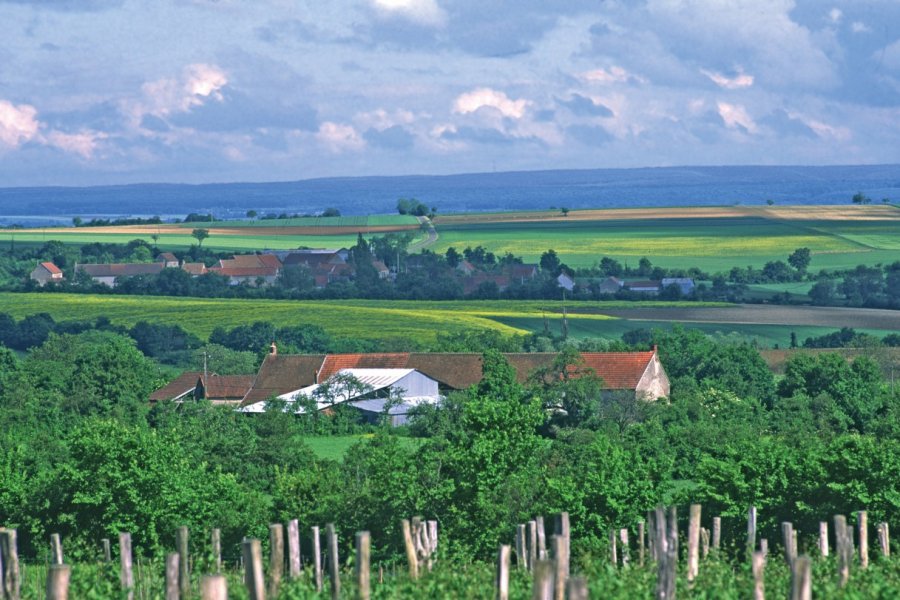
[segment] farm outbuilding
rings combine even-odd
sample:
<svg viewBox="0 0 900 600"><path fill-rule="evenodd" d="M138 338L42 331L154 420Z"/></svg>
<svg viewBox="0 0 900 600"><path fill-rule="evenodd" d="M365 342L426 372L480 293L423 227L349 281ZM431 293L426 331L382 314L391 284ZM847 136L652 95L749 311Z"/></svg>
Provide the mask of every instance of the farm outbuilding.
<svg viewBox="0 0 900 600"><path fill-rule="evenodd" d="M315 402L317 411L326 411L337 405L346 405L358 410L367 421L376 423L387 414L393 427L407 423L409 412L415 407L424 404L434 405L440 403L439 383L415 369L403 368L340 369L321 383L314 384L277 396L278 400L285 403L285 411L304 413L310 405L300 400L307 399ZM238 409L245 413L262 413L267 409L268 402L258 402Z"/></svg>
<svg viewBox="0 0 900 600"><path fill-rule="evenodd" d="M64 280L63 272L52 262L40 262L30 274L30 279L37 282L38 285L42 287L48 283L53 282L60 282Z"/></svg>

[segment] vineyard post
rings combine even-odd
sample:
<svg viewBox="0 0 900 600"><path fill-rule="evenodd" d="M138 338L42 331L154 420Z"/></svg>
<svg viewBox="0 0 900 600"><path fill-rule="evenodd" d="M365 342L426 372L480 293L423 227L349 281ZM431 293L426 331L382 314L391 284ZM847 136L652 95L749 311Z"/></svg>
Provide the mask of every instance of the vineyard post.
<svg viewBox="0 0 900 600"><path fill-rule="evenodd" d="M222 564L221 551L221 531L217 528L213 528L211 531L211 545L213 562L216 574L221 573Z"/></svg>
<svg viewBox="0 0 900 600"><path fill-rule="evenodd" d="M610 561L612 566L616 567L618 563L617 556L617 551L616 534L615 530L611 528L609 531L609 541Z"/></svg>
<svg viewBox="0 0 900 600"><path fill-rule="evenodd" d="M333 522L326 524L326 535L328 547L330 584L332 600L338 600L340 596L340 577L337 534Z"/></svg>
<svg viewBox="0 0 900 600"><path fill-rule="evenodd" d="M414 580L418 579L418 561L415 547L412 536L410 521L405 519L401 521L405 548L408 562L409 574L410 578Z"/></svg>
<svg viewBox="0 0 900 600"><path fill-rule="evenodd" d="M857 516L857 523L858 527L860 567L867 570L869 562L868 541L867 511L858 511Z"/></svg>
<svg viewBox="0 0 900 600"><path fill-rule="evenodd" d="M126 591L128 600L133 600L134 596L134 585L131 534L127 532L120 532L119 537L120 565L120 581L122 589Z"/></svg>
<svg viewBox="0 0 900 600"><path fill-rule="evenodd" d="M747 549L750 554L756 550L756 533L757 511L755 506L750 506L748 513L747 542Z"/></svg>
<svg viewBox="0 0 900 600"><path fill-rule="evenodd" d="M273 597L277 596L283 574L285 558L284 557L284 535L283 526L279 523L269 525L270 556L269 565L269 594Z"/></svg>
<svg viewBox="0 0 900 600"><path fill-rule="evenodd" d="M215 575L204 576L201 580L200 585L201 600L227 600L228 593L227 590L227 580L224 575L219 574Z"/></svg>
<svg viewBox="0 0 900 600"><path fill-rule="evenodd" d="M630 561L629 532L627 528L623 528L619 530L619 535L621 544L622 566L627 567Z"/></svg>
<svg viewBox="0 0 900 600"><path fill-rule="evenodd" d="M829 556L828 524L826 521L820 521L819 526L819 550L821 557L825 558Z"/></svg>
<svg viewBox="0 0 900 600"><path fill-rule="evenodd" d="M300 541L299 536L299 520L293 519L288 522L287 530L288 546L288 553L289 575L291 579L296 579L300 577L301 569Z"/></svg>
<svg viewBox="0 0 900 600"><path fill-rule="evenodd" d="M371 547L369 531L361 531L356 533L356 563L357 589L357 597L361 600L369 600L370 596L370 553Z"/></svg>
<svg viewBox="0 0 900 600"><path fill-rule="evenodd" d="M533 587L532 600L554 600L553 572L552 564L548 561L537 561L533 566Z"/></svg>
<svg viewBox="0 0 900 600"><path fill-rule="evenodd" d="M878 525L877 534L882 555L885 559L890 557L889 530L888 522L883 522Z"/></svg>
<svg viewBox="0 0 900 600"><path fill-rule="evenodd" d="M712 539L712 549L717 555L721 546L721 517L717 516L713 518Z"/></svg>
<svg viewBox="0 0 900 600"><path fill-rule="evenodd" d="M103 556L104 563L109 563L112 561L111 548L111 544L109 538L103 538L101 541Z"/></svg>
<svg viewBox="0 0 900 600"><path fill-rule="evenodd" d="M760 541L760 551L763 555L763 556L767 558L768 556L769 551L768 546L768 542L767 538L761 538Z"/></svg>
<svg viewBox="0 0 900 600"><path fill-rule="evenodd" d="M321 593L323 584L322 561L320 531L318 526L312 526L312 546L314 570L314 578L317 592Z"/></svg>
<svg viewBox="0 0 900 600"><path fill-rule="evenodd" d="M166 600L180 600L179 581L180 558L178 553L171 553L167 555L165 563L165 596Z"/></svg>
<svg viewBox="0 0 900 600"><path fill-rule="evenodd" d="M798 532L795 528L792 532L792 555L795 559L798 555Z"/></svg>
<svg viewBox="0 0 900 600"><path fill-rule="evenodd" d="M527 569L527 558L525 548L526 543L525 540L525 524L518 524L516 528L515 541L516 558L517 568L520 569Z"/></svg>
<svg viewBox="0 0 900 600"><path fill-rule="evenodd" d="M64 563L63 556L63 549L60 534L54 532L51 536L51 564L57 565L61 565Z"/></svg>
<svg viewBox="0 0 900 600"><path fill-rule="evenodd" d="M701 553L701 557L704 561L708 558L710 550L710 533L709 529L705 528L700 528Z"/></svg>
<svg viewBox="0 0 900 600"><path fill-rule="evenodd" d="M537 526L535 520L530 520L527 525L527 562L530 569L533 569L538 559L537 536Z"/></svg>
<svg viewBox="0 0 900 600"><path fill-rule="evenodd" d="M812 600L811 562L809 557L804 555L796 558L791 567L791 600Z"/></svg>
<svg viewBox="0 0 900 600"><path fill-rule="evenodd" d="M245 539L242 543L242 551L245 574L245 582L248 592L249 600L265 600L266 596L265 587L260 540L256 539Z"/></svg>
<svg viewBox="0 0 900 600"><path fill-rule="evenodd" d="M676 592L677 566L679 555L679 542L678 533L677 510L676 506L670 506L667 525L668 529L667 554L667 574L666 578L667 584L667 599L674 599Z"/></svg>
<svg viewBox="0 0 900 600"><path fill-rule="evenodd" d="M430 541L430 550L429 555L433 554L437 551L439 538L438 529L438 524L437 520L427 520L428 533L428 537Z"/></svg>
<svg viewBox="0 0 900 600"><path fill-rule="evenodd" d="M557 516L555 526L555 533L563 537L563 542L565 547L564 558L565 561L563 565L565 577L568 578L570 574L570 551L571 547L569 513L567 512L562 512Z"/></svg>
<svg viewBox="0 0 900 600"><path fill-rule="evenodd" d="M567 588L568 600L589 600L587 581L584 577L575 577L569 580Z"/></svg>
<svg viewBox="0 0 900 600"><path fill-rule="evenodd" d="M4 552L5 528L0 527L0 599L6 598L6 575L4 567Z"/></svg>
<svg viewBox="0 0 900 600"><path fill-rule="evenodd" d="M496 578L495 582L496 590L495 600L508 600L509 594L510 546L501 544L498 550L496 569Z"/></svg>
<svg viewBox="0 0 900 600"><path fill-rule="evenodd" d="M762 552L754 552L752 556L752 571L754 582L753 600L765 600L764 573L766 558Z"/></svg>
<svg viewBox="0 0 900 600"><path fill-rule="evenodd" d="M560 535L552 535L552 544L554 564L554 577L555 583L554 600L565 600L566 584L567 577L564 570L569 558L565 556L566 550L564 538Z"/></svg>
<svg viewBox="0 0 900 600"><path fill-rule="evenodd" d="M836 545L836 550L838 557L838 561L841 587L845 586L849 580L850 568L850 559L852 555L847 529L846 516L837 514L834 518L834 525Z"/></svg>
<svg viewBox="0 0 900 600"><path fill-rule="evenodd" d="M638 558L639 562L639 566L644 567L645 549L645 521L638 521L638 534L639 554Z"/></svg>
<svg viewBox="0 0 900 600"><path fill-rule="evenodd" d="M794 554L794 540L792 523L788 522L782 522L781 526L782 530L783 545L784 557L787 565L791 566L796 557Z"/></svg>
<svg viewBox="0 0 900 600"><path fill-rule="evenodd" d="M660 560L657 553L657 547L658 547L656 535L656 528L654 519L655 511L648 511L647 516L648 530L647 528L648 542L648 547L650 551L650 556L652 561Z"/></svg>
<svg viewBox="0 0 900 600"><path fill-rule="evenodd" d="M176 547L179 557L179 590L182 598L186 599L190 597L191 590L190 585L189 540L189 532L187 526L179 526L176 532Z"/></svg>
<svg viewBox="0 0 900 600"><path fill-rule="evenodd" d="M49 565L47 577L46 592L46 600L67 600L68 598L70 575L71 577L71 567L60 563Z"/></svg>
<svg viewBox="0 0 900 600"><path fill-rule="evenodd" d="M3 580L6 597L10 600L19 600L20 596L21 579L17 545L17 530L10 528L0 530L0 554L3 558Z"/></svg>
<svg viewBox="0 0 900 600"><path fill-rule="evenodd" d="M656 600L671 600L668 594L669 587L667 582L668 570L667 564L668 554L666 531L666 519L664 510L661 506L656 509L653 521L654 529L655 553L657 562L657 579L656 592L655 596Z"/></svg>
<svg viewBox="0 0 900 600"><path fill-rule="evenodd" d="M537 516L535 520L537 531L537 545L538 551L537 555L540 560L547 560L546 533L543 516Z"/></svg>
<svg viewBox="0 0 900 600"><path fill-rule="evenodd" d="M701 514L701 506L693 503L690 507L688 537L688 574L687 572L688 581L691 582L695 579L699 571L699 541Z"/></svg>

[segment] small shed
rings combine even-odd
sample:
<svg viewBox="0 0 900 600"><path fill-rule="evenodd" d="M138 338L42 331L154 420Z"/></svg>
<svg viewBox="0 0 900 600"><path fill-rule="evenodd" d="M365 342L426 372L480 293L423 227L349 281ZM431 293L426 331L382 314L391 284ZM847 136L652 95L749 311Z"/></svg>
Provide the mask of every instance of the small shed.
<svg viewBox="0 0 900 600"><path fill-rule="evenodd" d="M41 288L48 283L55 282L60 282L64 279L62 271L52 262L40 262L30 274L30 279L36 281Z"/></svg>

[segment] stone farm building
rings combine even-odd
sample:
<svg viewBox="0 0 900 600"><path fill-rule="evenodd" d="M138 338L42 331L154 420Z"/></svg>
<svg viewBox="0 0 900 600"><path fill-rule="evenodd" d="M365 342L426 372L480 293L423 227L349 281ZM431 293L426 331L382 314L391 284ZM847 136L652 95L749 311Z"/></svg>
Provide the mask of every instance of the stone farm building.
<svg viewBox="0 0 900 600"><path fill-rule="evenodd" d="M36 281L38 285L42 287L48 283L53 282L60 282L64 279L62 271L52 262L40 262L30 274L30 279Z"/></svg>

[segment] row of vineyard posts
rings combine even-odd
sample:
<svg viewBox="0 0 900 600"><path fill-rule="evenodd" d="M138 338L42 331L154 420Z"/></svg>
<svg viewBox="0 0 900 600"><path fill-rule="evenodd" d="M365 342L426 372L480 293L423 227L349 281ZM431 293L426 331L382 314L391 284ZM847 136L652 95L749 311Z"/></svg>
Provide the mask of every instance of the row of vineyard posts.
<svg viewBox="0 0 900 600"><path fill-rule="evenodd" d="M570 526L567 512L554 517L554 534L548 539L543 516L517 526L513 545L499 545L494 583L496 600L508 600L511 556L515 552L516 568L530 572L533 578L533 600L587 600L588 590L586 578L570 576ZM609 530L609 559L616 568L643 567L648 560L656 564L657 579L654 597L658 600L675 600L679 555L679 535L676 507L661 507L647 513L647 520L636 523L636 556L632 556L629 529ZM293 580L304 576L299 524L296 520L270 525L269 540L268 577L264 572L261 540L245 538L242 543L243 580L250 600L276 599L287 567L287 576ZM862 569L869 568L868 513L859 510L855 530L843 515L833 516L838 575L841 587L848 583L854 562ZM416 580L436 564L438 545L438 523L415 517L401 522L410 580ZM685 574L689 585L699 576L701 561L721 552L721 517L713 517L711 530L701 527L701 505L690 505ZM317 591L323 592L325 581L322 562L327 562L330 596L334 600L342 597L337 533L333 523L325 526L326 549L322 549L320 527L311 527L311 576ZM165 600L185 600L193 596L188 528L180 526L176 533L175 551L165 556ZM798 554L798 533L790 522L781 523L783 557L791 571L790 600L812 599L812 562L809 556ZM22 574L17 549L17 530L0 527L0 600L21 600ZM753 600L765 600L765 569L769 556L769 540L757 538L757 510L751 506L748 512L746 548L754 579ZM68 600L71 566L64 563L62 539L57 533L50 538L50 561L46 581L46 600ZM228 590L223 570L220 530L212 529L210 540L212 573L199 578L200 600L227 600ZM369 531L359 531L355 536L354 597L369 600L372 586L370 558L371 542ZM136 598L131 533L119 533L120 583L127 600ZM876 525L877 542L883 557L890 558L889 524L883 522ZM830 552L828 522L819 522L818 555L828 557ZM102 539L103 563L113 562L110 539ZM379 566L378 583L384 582L384 570Z"/></svg>

